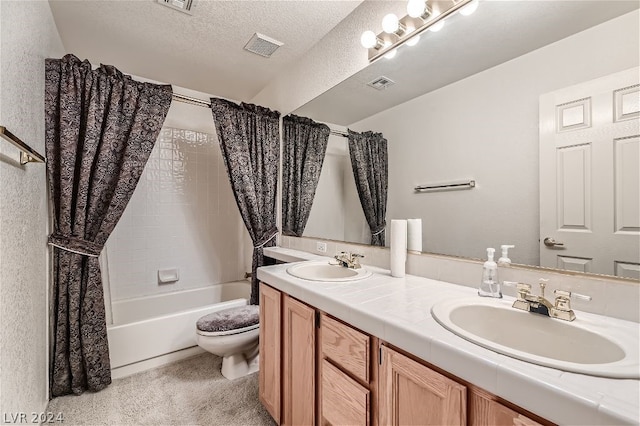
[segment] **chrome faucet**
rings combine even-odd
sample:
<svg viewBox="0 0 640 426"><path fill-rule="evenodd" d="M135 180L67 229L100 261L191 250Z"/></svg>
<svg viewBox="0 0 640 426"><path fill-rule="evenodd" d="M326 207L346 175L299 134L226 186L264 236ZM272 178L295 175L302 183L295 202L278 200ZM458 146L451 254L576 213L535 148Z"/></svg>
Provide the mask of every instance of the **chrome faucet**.
<svg viewBox="0 0 640 426"><path fill-rule="evenodd" d="M554 290L556 296L555 303L552 303L544 297L544 291L548 280L540 278L539 283L541 291L539 296L531 294L531 285L523 283L506 281L502 283L507 286L515 286L518 294L517 300L512 305L514 308L547 316L568 321L572 321L576 318L574 312L571 308L570 301L571 297L579 298L583 300L590 301L592 297L562 290Z"/></svg>
<svg viewBox="0 0 640 426"><path fill-rule="evenodd" d="M338 262L341 266L352 269L360 269L361 267L359 260L360 258L364 258L364 256L360 254L352 253L343 251L334 257Z"/></svg>

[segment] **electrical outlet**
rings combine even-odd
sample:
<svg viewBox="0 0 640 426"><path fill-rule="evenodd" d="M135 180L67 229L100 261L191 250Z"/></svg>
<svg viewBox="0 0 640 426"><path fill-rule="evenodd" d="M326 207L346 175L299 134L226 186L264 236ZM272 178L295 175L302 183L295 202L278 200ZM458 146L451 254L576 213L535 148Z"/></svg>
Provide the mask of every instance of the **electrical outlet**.
<svg viewBox="0 0 640 426"><path fill-rule="evenodd" d="M316 250L319 252L326 253L327 251L327 244L323 242L317 242L316 245Z"/></svg>

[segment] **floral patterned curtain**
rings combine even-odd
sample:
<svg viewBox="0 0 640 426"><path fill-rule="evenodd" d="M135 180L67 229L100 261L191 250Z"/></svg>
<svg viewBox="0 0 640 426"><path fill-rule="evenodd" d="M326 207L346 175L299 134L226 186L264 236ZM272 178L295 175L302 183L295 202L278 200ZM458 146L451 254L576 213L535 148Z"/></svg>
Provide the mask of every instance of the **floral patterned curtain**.
<svg viewBox="0 0 640 426"><path fill-rule="evenodd" d="M212 112L225 165L239 210L253 243L251 304L259 304L258 282L256 269L264 264L263 248L274 246L278 230L276 224L276 196L279 154L279 113L256 105L243 103L239 105L223 99L211 98Z"/></svg>
<svg viewBox="0 0 640 426"><path fill-rule="evenodd" d="M79 394L86 390L99 391L111 383L111 377L102 283L98 257L108 237L116 225L133 193L168 111L172 96L172 87L136 82L110 65L93 70L91 64L69 54L62 59L47 59L45 67L45 138L48 178L53 209L53 232L49 237L49 244L53 246L53 300L54 356L51 369L51 395Z"/></svg>
<svg viewBox="0 0 640 426"><path fill-rule="evenodd" d="M293 115L283 117L283 151L282 214L282 234L300 237L303 233L310 213L325 156L330 130L327 125L315 122L310 119Z"/></svg>
<svg viewBox="0 0 640 426"><path fill-rule="evenodd" d="M364 213L372 234L371 245L385 246L385 222L388 186L388 166L387 141L382 134L370 132L358 133L350 130L348 138L351 162L357 189Z"/></svg>

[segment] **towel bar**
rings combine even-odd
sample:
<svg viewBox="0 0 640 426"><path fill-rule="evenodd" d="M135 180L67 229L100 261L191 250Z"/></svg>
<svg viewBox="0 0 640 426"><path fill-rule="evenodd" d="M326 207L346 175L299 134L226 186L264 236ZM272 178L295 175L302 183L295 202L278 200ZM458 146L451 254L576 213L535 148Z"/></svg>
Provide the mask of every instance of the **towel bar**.
<svg viewBox="0 0 640 426"><path fill-rule="evenodd" d="M475 188L476 184L475 180L468 180L470 181L457 182L445 183L441 184L423 185L417 186L414 188L415 192L437 191L441 191L461 189L468 189Z"/></svg>
<svg viewBox="0 0 640 426"><path fill-rule="evenodd" d="M38 163L43 163L46 161L44 157L29 146L9 131L3 126L0 126L0 137L1 137L9 142L20 150L20 164L24 165L31 162Z"/></svg>

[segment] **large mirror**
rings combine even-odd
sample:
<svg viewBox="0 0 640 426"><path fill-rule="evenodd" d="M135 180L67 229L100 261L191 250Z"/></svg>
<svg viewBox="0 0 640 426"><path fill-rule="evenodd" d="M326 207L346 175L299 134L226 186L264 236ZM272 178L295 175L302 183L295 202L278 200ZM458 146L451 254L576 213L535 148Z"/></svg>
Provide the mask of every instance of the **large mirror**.
<svg viewBox="0 0 640 426"><path fill-rule="evenodd" d="M418 218L422 220L422 251L481 259L487 247L515 244L509 254L514 263L612 275L640 279L639 119L638 71L640 48L638 1L484 1L472 16L451 15L440 32L425 32L416 46L400 46L394 59L381 58L355 75L298 109L294 114L328 124L332 131L314 202L303 236L367 243L371 237L355 188L346 138L337 134L345 130L381 132L388 141L388 182L387 230L392 219ZM613 105L613 121L625 129L609 137L605 148L598 148L596 138L603 115L612 123L611 112L596 104L603 99ZM453 183L475 180L475 188L446 191L415 191L415 186ZM369 85L382 77L394 83L380 90ZM606 163L604 171L594 169L599 161ZM543 244L546 237L553 238L557 245ZM550 151L540 147L543 142L552 147Z"/></svg>

